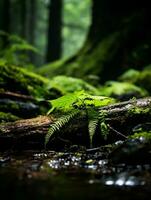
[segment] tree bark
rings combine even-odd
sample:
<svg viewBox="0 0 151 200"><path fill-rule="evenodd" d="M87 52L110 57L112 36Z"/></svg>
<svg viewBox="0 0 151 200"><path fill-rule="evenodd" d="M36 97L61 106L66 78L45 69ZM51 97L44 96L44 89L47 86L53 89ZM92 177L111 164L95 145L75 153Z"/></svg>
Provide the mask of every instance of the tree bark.
<svg viewBox="0 0 151 200"><path fill-rule="evenodd" d="M150 55L151 51L151 28L150 24L151 14L149 4L145 1L140 3L135 0L134 1L126 0L122 1L118 0L113 1L111 0L92 0L92 20L89 32L86 41L80 51L74 56L63 63L58 63L57 70L55 74L56 67L51 66L48 72L50 75L54 75L57 73L70 75L76 77L81 77L90 80L90 77L98 76L101 83L107 80L113 80L131 66L135 68L140 69L145 66L151 63L151 59Z"/></svg>
<svg viewBox="0 0 151 200"><path fill-rule="evenodd" d="M0 4L0 30L6 33L10 33L11 32L10 27L11 22L9 21L11 20L10 17L10 10L11 4L10 0L2 0ZM2 44L1 48L5 48L8 44L8 40L6 36L4 34L2 37Z"/></svg>
<svg viewBox="0 0 151 200"><path fill-rule="evenodd" d="M62 0L52 0L50 1L49 10L49 17L48 34L48 43L46 55L46 62L50 62L59 59L61 55L61 51L62 49L61 45L62 37L61 39L62 23Z"/></svg>
<svg viewBox="0 0 151 200"><path fill-rule="evenodd" d="M95 136L96 140L94 142L96 146L113 142L119 139L124 139L122 135L126 136L132 133L132 130L136 125L145 123L150 122L151 118L151 97L146 98L141 99L128 101L114 104L100 108L99 112L103 112L105 115L105 122L108 126L110 128L108 137L107 141L103 140L102 136L100 137L101 134ZM0 141L1 147L9 148L13 146L16 148L30 148L28 149L40 148L40 149L44 148L44 140L50 126L53 122L54 118L50 116L38 116L40 117L24 120L19 120L15 122L4 123L0 125ZM51 141L47 148L60 148L58 140L62 140L62 147L67 144L77 144L88 145L88 137L87 122L84 117L79 116L79 118L73 120L72 124L67 124L67 126L62 129L60 135L56 140ZM118 132L121 133L123 134L118 134Z"/></svg>

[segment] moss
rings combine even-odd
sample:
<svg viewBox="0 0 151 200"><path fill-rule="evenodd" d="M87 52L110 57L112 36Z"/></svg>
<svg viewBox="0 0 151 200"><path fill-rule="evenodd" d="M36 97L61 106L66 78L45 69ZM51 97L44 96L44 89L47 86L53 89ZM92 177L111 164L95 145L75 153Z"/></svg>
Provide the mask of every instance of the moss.
<svg viewBox="0 0 151 200"><path fill-rule="evenodd" d="M130 69L128 70L119 77L118 80L121 81L127 82L134 83L138 80L139 77L141 72L135 69Z"/></svg>
<svg viewBox="0 0 151 200"><path fill-rule="evenodd" d="M95 76L99 76L101 79L100 75L107 61L111 60L114 56L114 55L117 50L118 46L120 46L120 42L117 43L117 38L118 40L120 36L119 32L115 32L115 33L108 35L99 43L95 46L95 50L93 50L94 46L94 44L88 41L87 42L85 48L78 52L78 54L73 57L66 60L62 60L51 63L44 66L43 66L37 70L40 74L49 76L50 77L58 75L64 75L76 77L81 78L85 80L91 80L92 75Z"/></svg>
<svg viewBox="0 0 151 200"><path fill-rule="evenodd" d="M138 132L140 133L135 133L134 135L128 136L133 139L140 138L144 138L151 141L151 132Z"/></svg>
<svg viewBox="0 0 151 200"><path fill-rule="evenodd" d="M38 72L38 73L44 76L48 77L52 77L58 75L65 74L65 68L62 66L64 66L66 62L67 61L63 59L63 60L56 61L49 64L47 64L35 70Z"/></svg>
<svg viewBox="0 0 151 200"><path fill-rule="evenodd" d="M145 70L141 72L139 77L138 78L135 82L135 84L139 85L144 88L151 94L151 70L147 70L149 69Z"/></svg>
<svg viewBox="0 0 151 200"><path fill-rule="evenodd" d="M122 99L122 98L125 99L123 98L129 99L133 97L143 97L148 95L148 94L146 90L136 86L134 84L126 82L121 82L109 81L100 89L101 95L108 96L116 97Z"/></svg>
<svg viewBox="0 0 151 200"><path fill-rule="evenodd" d="M46 78L36 74L32 72L30 72L25 69L19 67L13 66L6 66L2 65L1 67L0 65L0 90L6 91L10 91L28 95L38 98L51 99L56 98L65 94L70 93L76 91L84 90L91 94L95 95L99 95L100 94L99 90L94 87L86 82L83 81L83 80L65 76L57 76L50 80Z"/></svg>
<svg viewBox="0 0 151 200"><path fill-rule="evenodd" d="M72 93L72 92L84 90L88 93L94 95L99 95L100 93L100 91L98 89L86 82L81 79L65 76L57 76L53 78L50 82L52 88L57 88L55 89L62 91L60 92L64 94L64 95L68 93Z"/></svg>
<svg viewBox="0 0 151 200"><path fill-rule="evenodd" d="M145 89L149 92L150 95L151 93L151 69L150 67L146 67L143 71L133 70L132 69L127 71L121 76L120 75L119 80L124 81L126 81L134 84Z"/></svg>
<svg viewBox="0 0 151 200"><path fill-rule="evenodd" d="M0 112L0 124L2 122L6 122L15 121L19 119L20 118L10 113L8 113Z"/></svg>
<svg viewBox="0 0 151 200"><path fill-rule="evenodd" d="M143 108L133 107L131 110L130 108L128 113L139 114L145 114L150 112L150 108L143 109L145 108L141 109Z"/></svg>
<svg viewBox="0 0 151 200"><path fill-rule="evenodd" d="M41 76L34 73L30 72L25 69L18 67L9 65L1 65L0 68L0 88L2 88L7 91L17 92L20 93L33 96L36 97L51 97L51 93L49 91L50 84L49 80Z"/></svg>

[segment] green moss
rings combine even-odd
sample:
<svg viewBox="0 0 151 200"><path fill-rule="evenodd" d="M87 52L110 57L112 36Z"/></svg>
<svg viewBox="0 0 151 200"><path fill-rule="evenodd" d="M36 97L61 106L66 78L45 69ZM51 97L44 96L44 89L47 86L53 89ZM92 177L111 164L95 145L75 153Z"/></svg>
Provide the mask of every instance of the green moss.
<svg viewBox="0 0 151 200"><path fill-rule="evenodd" d="M65 74L65 68L62 66L64 66L66 62L67 61L63 59L63 60L56 61L49 64L47 64L37 69L36 71L40 74L47 77L52 77L58 75Z"/></svg>
<svg viewBox="0 0 151 200"><path fill-rule="evenodd" d="M19 119L20 118L10 113L8 113L0 112L0 124L2 122L6 122L15 121Z"/></svg>
<svg viewBox="0 0 151 200"><path fill-rule="evenodd" d="M143 109L145 108L141 109L143 108L134 107L131 109L129 109L128 113L139 114L145 114L150 112L150 108Z"/></svg>
<svg viewBox="0 0 151 200"><path fill-rule="evenodd" d="M63 60L48 64L38 69L38 72L43 75L46 75L50 77L58 75L64 75L76 77L81 78L85 80L91 80L90 76L99 76L101 79L100 75L103 69L106 62L106 61L110 61L113 57L118 47L119 45L120 47L120 42L118 43L116 42L119 37L120 37L120 32L116 32L109 35L102 39L102 41L95 46L95 51L94 48L94 44L90 42L92 41L87 41L85 48L78 52L78 54L73 57L66 60Z"/></svg>
<svg viewBox="0 0 151 200"><path fill-rule="evenodd" d="M99 90L94 87L86 82L83 81L83 80L65 76L57 76L50 80L46 78L41 76L22 68L14 66L6 66L2 65L1 67L0 65L0 90L6 91L10 91L28 95L38 98L51 99L56 98L65 94L70 93L77 91L84 90L91 94L95 95L99 95L100 94Z"/></svg>
<svg viewBox="0 0 151 200"><path fill-rule="evenodd" d="M135 84L139 85L149 91L150 95L151 93L151 70L147 70L149 69L145 70L141 72L139 77L138 78L135 82Z"/></svg>
<svg viewBox="0 0 151 200"><path fill-rule="evenodd" d="M133 135L129 136L129 138L136 139L136 138L140 138L140 137L144 138L148 140L151 140L151 132L138 132L140 133L136 133Z"/></svg>
<svg viewBox="0 0 151 200"><path fill-rule="evenodd" d="M134 83L138 80L139 77L141 72L137 70L133 69L130 69L128 70L119 77L118 79L121 81L127 82Z"/></svg>
<svg viewBox="0 0 151 200"><path fill-rule="evenodd" d="M68 93L72 93L76 91L80 91L83 90L90 94L95 95L99 95L100 93L100 91L98 89L86 82L81 79L65 76L57 76L52 79L51 79L50 83L52 88L55 88L63 93L64 95Z"/></svg>
<svg viewBox="0 0 151 200"><path fill-rule="evenodd" d="M45 97L49 96L50 97L51 95L49 91L50 84L49 80L41 76L34 73L30 72L25 69L18 67L9 65L1 65L0 68L0 88L2 88L7 91L17 92L20 93L33 96L36 97Z"/></svg>
<svg viewBox="0 0 151 200"><path fill-rule="evenodd" d="M116 97L124 95L125 96L130 94L130 98L135 97L135 96L138 97L143 97L148 95L147 91L146 90L136 86L134 84L126 82L121 82L110 81L106 82L105 86L103 86L100 90L101 94L105 96L111 96Z"/></svg>
<svg viewBox="0 0 151 200"><path fill-rule="evenodd" d="M134 84L145 89L149 92L150 95L151 93L151 69L150 67L146 67L143 71L133 70L133 69L126 71L123 75L119 77L119 80L124 81L126 81Z"/></svg>

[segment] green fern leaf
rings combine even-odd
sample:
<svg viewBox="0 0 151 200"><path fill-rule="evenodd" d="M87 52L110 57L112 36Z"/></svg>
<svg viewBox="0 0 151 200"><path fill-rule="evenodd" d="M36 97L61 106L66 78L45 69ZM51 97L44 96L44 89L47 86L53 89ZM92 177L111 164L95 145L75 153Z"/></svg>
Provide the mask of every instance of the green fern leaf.
<svg viewBox="0 0 151 200"><path fill-rule="evenodd" d="M92 146L92 142L94 134L95 134L96 130L99 120L97 119L92 119L94 120L89 120L88 128L90 140L90 146Z"/></svg>
<svg viewBox="0 0 151 200"><path fill-rule="evenodd" d="M94 135L96 131L96 129L99 123L99 115L98 111L92 108L92 109L87 110L88 124L88 129L90 141L90 146L92 146L92 140Z"/></svg>
<svg viewBox="0 0 151 200"><path fill-rule="evenodd" d="M77 95L73 93L74 94L71 94L65 95L61 97L54 100L51 100L49 101L52 107L48 112L47 114L49 114L53 111L55 110L60 111L67 112L71 110L72 108L72 104L78 100L78 99Z"/></svg>
<svg viewBox="0 0 151 200"><path fill-rule="evenodd" d="M105 122L101 122L100 125L101 133L104 137L104 139L107 139L107 136L109 132L109 129L106 123Z"/></svg>
<svg viewBox="0 0 151 200"><path fill-rule="evenodd" d="M52 124L51 125L49 129L47 135L46 133L45 142L45 146L46 146L50 139L55 133L56 131L60 131L63 126L64 126L71 120L80 112L78 111L72 111L71 113L64 115L57 119L57 121Z"/></svg>

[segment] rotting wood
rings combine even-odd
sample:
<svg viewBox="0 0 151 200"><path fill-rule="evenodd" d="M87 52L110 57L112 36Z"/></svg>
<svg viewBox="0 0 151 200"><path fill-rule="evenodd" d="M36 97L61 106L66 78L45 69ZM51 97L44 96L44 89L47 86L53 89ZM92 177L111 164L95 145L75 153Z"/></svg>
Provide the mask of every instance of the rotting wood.
<svg viewBox="0 0 151 200"><path fill-rule="evenodd" d="M99 109L99 112L105 113L105 122L118 131L126 135L130 133L132 128L138 124L148 122L151 120L151 97L147 97L149 98L144 98L140 99L127 101L106 106ZM2 123L0 126L0 140L5 137L6 140L12 137L15 141L19 138L24 138L28 137L28 141L34 142L35 137L33 136L36 136L36 138L43 138L41 142L44 142L45 135L47 134L49 126L53 123L53 117L49 116L40 116L31 119L19 120L15 122ZM72 126L71 124L67 127L64 128L66 129L61 131L67 135L79 133L86 132L85 127L86 129L86 120L82 119L79 115L79 119L75 119L74 118ZM118 138L115 133L113 135L113 130L110 130L109 142L111 142ZM71 140L72 136L70 136Z"/></svg>

